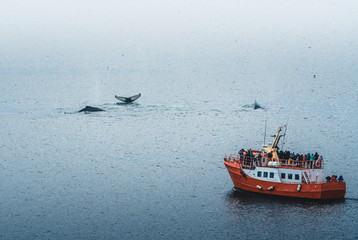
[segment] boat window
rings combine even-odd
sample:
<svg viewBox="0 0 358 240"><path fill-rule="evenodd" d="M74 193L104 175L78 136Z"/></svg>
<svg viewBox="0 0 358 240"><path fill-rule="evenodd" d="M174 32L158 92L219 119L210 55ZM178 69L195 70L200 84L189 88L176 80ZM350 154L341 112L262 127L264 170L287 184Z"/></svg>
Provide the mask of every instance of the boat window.
<svg viewBox="0 0 358 240"><path fill-rule="evenodd" d="M262 176L262 172L260 171L257 172L257 177L261 177Z"/></svg>
<svg viewBox="0 0 358 240"><path fill-rule="evenodd" d="M288 179L292 179L292 174L288 174Z"/></svg>
<svg viewBox="0 0 358 240"><path fill-rule="evenodd" d="M267 178L268 176L268 172L264 172L263 177Z"/></svg>
<svg viewBox="0 0 358 240"><path fill-rule="evenodd" d="M285 179L286 175L285 173L281 173L281 178L284 179Z"/></svg>
<svg viewBox="0 0 358 240"><path fill-rule="evenodd" d="M295 174L295 180L299 180L299 174Z"/></svg>
<svg viewBox="0 0 358 240"><path fill-rule="evenodd" d="M270 178L274 178L274 173L272 172L270 172Z"/></svg>

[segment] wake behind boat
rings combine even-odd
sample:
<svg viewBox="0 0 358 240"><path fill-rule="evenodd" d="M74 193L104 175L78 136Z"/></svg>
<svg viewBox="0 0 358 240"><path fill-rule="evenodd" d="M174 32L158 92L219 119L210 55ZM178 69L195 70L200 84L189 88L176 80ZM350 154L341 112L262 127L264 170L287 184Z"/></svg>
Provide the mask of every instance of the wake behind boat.
<svg viewBox="0 0 358 240"><path fill-rule="evenodd" d="M263 147L261 151L257 150L240 151L239 154L232 154L224 157L224 163L231 177L235 188L251 192L282 196L315 199L340 199L344 198L346 190L346 184L343 180L342 175L338 178L334 175L325 178L323 157L309 154L302 155L300 154L287 154L282 151L278 152L278 145L282 135L280 133L285 126L281 126L278 130L273 143Z"/></svg>

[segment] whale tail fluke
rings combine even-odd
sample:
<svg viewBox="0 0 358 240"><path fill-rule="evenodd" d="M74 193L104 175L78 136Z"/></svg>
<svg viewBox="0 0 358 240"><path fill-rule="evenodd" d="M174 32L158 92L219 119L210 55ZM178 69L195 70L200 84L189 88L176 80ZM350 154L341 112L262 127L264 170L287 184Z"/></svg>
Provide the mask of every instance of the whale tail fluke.
<svg viewBox="0 0 358 240"><path fill-rule="evenodd" d="M126 102L127 98L126 97L122 97L115 95L115 98L121 101Z"/></svg>
<svg viewBox="0 0 358 240"><path fill-rule="evenodd" d="M115 95L115 98L121 101L128 103L130 103L138 99L141 95L140 92L139 94L129 97L123 97Z"/></svg>

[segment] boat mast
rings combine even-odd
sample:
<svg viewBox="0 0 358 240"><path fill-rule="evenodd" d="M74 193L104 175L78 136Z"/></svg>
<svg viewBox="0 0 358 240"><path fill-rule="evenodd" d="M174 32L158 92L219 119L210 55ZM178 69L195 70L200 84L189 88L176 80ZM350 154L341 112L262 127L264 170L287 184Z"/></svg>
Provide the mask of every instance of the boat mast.
<svg viewBox="0 0 358 240"><path fill-rule="evenodd" d="M285 135L280 135L281 130L286 127L284 126L280 126L278 130L274 140L271 146L271 148L277 148L277 146L281 137Z"/></svg>
<svg viewBox="0 0 358 240"><path fill-rule="evenodd" d="M288 122L285 126L284 124L285 130L285 131L283 135L283 140L281 144L282 146L281 150L283 150L283 147L285 143L285 139L287 130Z"/></svg>
<svg viewBox="0 0 358 240"><path fill-rule="evenodd" d="M277 152L278 148L277 146L281 137L285 135L280 135L281 130L286 127L285 124L284 126L280 126L278 130L276 135L274 135L275 138L272 144L268 144L270 145L267 147L266 146L262 148L268 153L272 152L272 159L276 159L279 160Z"/></svg>

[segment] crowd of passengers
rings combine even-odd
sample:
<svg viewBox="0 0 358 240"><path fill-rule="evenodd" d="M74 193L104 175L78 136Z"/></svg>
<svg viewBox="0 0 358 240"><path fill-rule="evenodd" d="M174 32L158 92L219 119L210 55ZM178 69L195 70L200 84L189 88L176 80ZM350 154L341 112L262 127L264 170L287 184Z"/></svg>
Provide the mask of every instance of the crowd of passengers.
<svg viewBox="0 0 358 240"><path fill-rule="evenodd" d="M261 161L260 161L262 157L261 153L255 153L250 149L246 151L243 149L242 149L237 153L240 155L240 159L242 162L243 160L245 165L254 165L261 166Z"/></svg>
<svg viewBox="0 0 358 240"><path fill-rule="evenodd" d="M317 152L314 154L302 154L296 153L296 155L293 151L291 154L289 150L284 152L282 150L277 153L280 160L292 160L306 162L309 164L305 166L311 168L313 165L313 161L323 162L323 157L318 154ZM257 160L260 160L262 156L260 152L259 153L255 153L250 149L246 151L242 148L238 153L240 156L240 160L247 161L251 163L251 164L254 162L256 166L257 164L261 166L261 162ZM340 182L344 181L344 180L341 174L338 178L336 175L332 175L331 177L329 176L325 177L327 182L333 181L332 182L338 181ZM268 157L269 161L272 157L272 153L268 153Z"/></svg>
<svg viewBox="0 0 358 240"><path fill-rule="evenodd" d="M303 154L296 153L288 151L282 151L282 150L278 152L278 156L280 160L291 160L299 162L299 165L301 165L305 167L312 168L314 167L314 163L320 163L318 164L320 165L316 164L315 168L320 168L323 160L323 157L316 152L315 154L311 153ZM255 163L259 160L261 159L262 156L260 152L255 154L251 149L247 150L242 149L237 153L240 155L240 159L245 161L246 160L252 159ZM268 161L272 159L272 154L271 152L267 154ZM257 162L261 165L260 161Z"/></svg>
<svg viewBox="0 0 358 240"><path fill-rule="evenodd" d="M300 161L307 161L311 160L311 161L315 160L315 161L319 160L322 161L323 159L324 158L317 153L317 151L314 155L313 153L301 154L292 152L292 153L289 151L285 151L285 152L281 150L281 151L278 152L278 155L279 159L284 159L288 160L290 159Z"/></svg>
<svg viewBox="0 0 358 240"><path fill-rule="evenodd" d="M237 153L239 154L241 159L248 159L248 157L250 158L254 158L261 159L262 156L261 153L256 154L252 152L252 150L250 149L246 151L243 149L242 149Z"/></svg>
<svg viewBox="0 0 358 240"><path fill-rule="evenodd" d="M332 181L333 182L339 181L340 182L344 181L343 177L341 174L337 179L337 175L332 175L331 177L329 176L326 177L326 181L328 182Z"/></svg>
<svg viewBox="0 0 358 240"><path fill-rule="evenodd" d="M288 151L282 151L282 150L278 152L278 155L279 159L286 160L308 161L311 160L323 160L323 157L318 154L317 151L314 155L313 153L301 154ZM253 150L250 149L246 151L243 149L241 149L238 153L241 157L245 157L245 158L249 157L254 158L261 158L261 153L256 154L251 151ZM268 153L268 159L271 159L272 157L272 153Z"/></svg>

